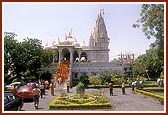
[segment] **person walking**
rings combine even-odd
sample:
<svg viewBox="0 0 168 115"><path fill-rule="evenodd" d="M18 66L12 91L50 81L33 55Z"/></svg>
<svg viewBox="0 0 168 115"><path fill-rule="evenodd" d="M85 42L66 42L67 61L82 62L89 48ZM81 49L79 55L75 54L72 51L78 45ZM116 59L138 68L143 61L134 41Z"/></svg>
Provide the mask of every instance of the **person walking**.
<svg viewBox="0 0 168 115"><path fill-rule="evenodd" d="M45 81L42 81L43 87L44 85L43 95L45 95L46 87Z"/></svg>
<svg viewBox="0 0 168 115"><path fill-rule="evenodd" d="M44 83L42 82L41 81L39 88L40 87L41 94L40 92L41 98L44 97L42 96L46 94L44 93L45 91Z"/></svg>
<svg viewBox="0 0 168 115"><path fill-rule="evenodd" d="M62 80L60 76L58 79L58 84L61 85L62 84Z"/></svg>
<svg viewBox="0 0 168 115"><path fill-rule="evenodd" d="M113 96L113 82L112 80L109 84L110 96Z"/></svg>
<svg viewBox="0 0 168 115"><path fill-rule="evenodd" d="M126 95L125 90L125 81L123 81L122 84L122 95Z"/></svg>
<svg viewBox="0 0 168 115"><path fill-rule="evenodd" d="M67 86L67 92L69 92L70 87L70 83L68 79L66 84Z"/></svg>
<svg viewBox="0 0 168 115"><path fill-rule="evenodd" d="M135 79L134 81L133 79L131 84L132 88L132 93L135 93L134 90L136 83Z"/></svg>
<svg viewBox="0 0 168 115"><path fill-rule="evenodd" d="M50 85L50 89L51 95L55 96L54 95L54 84L53 81Z"/></svg>
<svg viewBox="0 0 168 115"><path fill-rule="evenodd" d="M34 105L36 109L38 109L39 103L39 99L41 92L40 90L36 85L32 91L34 101Z"/></svg>

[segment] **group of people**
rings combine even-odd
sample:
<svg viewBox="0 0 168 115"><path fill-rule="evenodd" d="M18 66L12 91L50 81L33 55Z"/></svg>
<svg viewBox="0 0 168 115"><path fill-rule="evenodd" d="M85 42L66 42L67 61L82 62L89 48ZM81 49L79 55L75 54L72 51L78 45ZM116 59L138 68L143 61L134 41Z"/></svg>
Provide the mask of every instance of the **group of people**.
<svg viewBox="0 0 168 115"><path fill-rule="evenodd" d="M110 96L113 96L113 88L114 82L112 80L109 84L109 88ZM126 95L125 90L125 82L123 81L121 85L122 89L122 95Z"/></svg>
<svg viewBox="0 0 168 115"><path fill-rule="evenodd" d="M43 82L38 86L39 85L35 85L32 91L34 102L35 109L36 108L38 108L39 102L39 97L41 96L42 99L43 95L45 95L45 86ZM55 83L51 82L50 87L50 92L53 97L54 95L54 84Z"/></svg>
<svg viewBox="0 0 168 115"><path fill-rule="evenodd" d="M113 89L114 81L111 81L109 84L109 88L110 96L113 96ZM122 95L126 95L125 88L125 81L123 81L121 85L122 93ZM136 83L137 81L132 80L131 86L132 88L132 93L134 93L134 89L136 85Z"/></svg>
<svg viewBox="0 0 168 115"><path fill-rule="evenodd" d="M39 103L39 99L41 95L41 99L44 94L45 96L45 90L44 83L39 84L41 85L35 85L33 90L32 91L34 102L35 109L36 108L38 108ZM55 86L54 82L51 82L50 85L50 92L53 97L54 95L54 90ZM67 86L67 92L69 92L70 87L70 83L68 79L66 84Z"/></svg>

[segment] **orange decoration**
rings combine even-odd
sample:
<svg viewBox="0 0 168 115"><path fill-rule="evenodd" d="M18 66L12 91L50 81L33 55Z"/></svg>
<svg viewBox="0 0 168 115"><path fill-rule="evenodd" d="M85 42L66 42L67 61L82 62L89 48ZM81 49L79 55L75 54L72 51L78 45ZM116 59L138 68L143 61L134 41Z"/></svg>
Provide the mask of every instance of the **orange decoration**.
<svg viewBox="0 0 168 115"><path fill-rule="evenodd" d="M65 61L62 61L58 67L56 75L56 80L58 83L58 78L61 78L62 80L62 82L64 82L68 79L69 69L69 64L70 64L68 60L63 60Z"/></svg>

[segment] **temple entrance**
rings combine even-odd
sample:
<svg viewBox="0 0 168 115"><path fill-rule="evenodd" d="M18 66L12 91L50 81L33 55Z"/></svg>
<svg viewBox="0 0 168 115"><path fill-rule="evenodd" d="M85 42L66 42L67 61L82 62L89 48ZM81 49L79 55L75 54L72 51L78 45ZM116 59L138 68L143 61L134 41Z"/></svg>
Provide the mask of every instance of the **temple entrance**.
<svg viewBox="0 0 168 115"><path fill-rule="evenodd" d="M75 49L73 56L73 62L78 62L79 60L79 55L77 51Z"/></svg>
<svg viewBox="0 0 168 115"><path fill-rule="evenodd" d="M66 48L63 49L61 55L62 53L61 58L62 58L60 64L59 63L55 78L56 79L56 83L59 85L63 84L68 80L70 68L69 63L70 65L70 53L68 49Z"/></svg>
<svg viewBox="0 0 168 115"><path fill-rule="evenodd" d="M65 59L69 61L70 61L70 53L68 49L66 48L65 47L62 51L62 56L64 61Z"/></svg>

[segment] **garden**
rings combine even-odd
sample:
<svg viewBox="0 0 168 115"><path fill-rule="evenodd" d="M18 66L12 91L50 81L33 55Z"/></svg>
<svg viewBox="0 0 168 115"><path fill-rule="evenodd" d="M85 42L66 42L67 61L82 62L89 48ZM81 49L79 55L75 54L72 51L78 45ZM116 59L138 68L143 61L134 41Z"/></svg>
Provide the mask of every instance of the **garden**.
<svg viewBox="0 0 168 115"><path fill-rule="evenodd" d="M94 89L104 88L108 88L109 82L109 81L113 81L114 83L114 88L121 88L121 85L122 81L125 81L126 85L124 86L132 88L131 87L132 80L138 81L137 82L135 87L136 87L135 93L141 93L145 96L147 95L153 97L161 102L161 104L164 104L164 89L163 87L159 88L157 82L155 81L151 81L146 78L141 76L137 76L136 78L132 79L122 77L120 74L118 74L110 72L102 72L104 73L97 74L89 77L84 75L80 77L79 81L76 84L76 94L65 93L65 91L61 91L59 96L56 97L49 105L49 109L52 110L88 110L93 109L91 110L98 109L105 109L110 108L112 107L112 103L109 98L105 97L103 93L102 95L99 91L98 93L85 94L85 89L91 88ZM139 82L142 81L142 83ZM73 84L75 83L70 83Z"/></svg>
<svg viewBox="0 0 168 115"><path fill-rule="evenodd" d="M76 109L80 110L83 109L81 110L85 109L83 110L90 109L96 109L111 108L111 103L109 99L102 95L96 94L86 94L82 95L78 94L73 94L71 95L64 95L56 97L49 105L49 109L51 110L55 109L53 110L72 110Z"/></svg>

